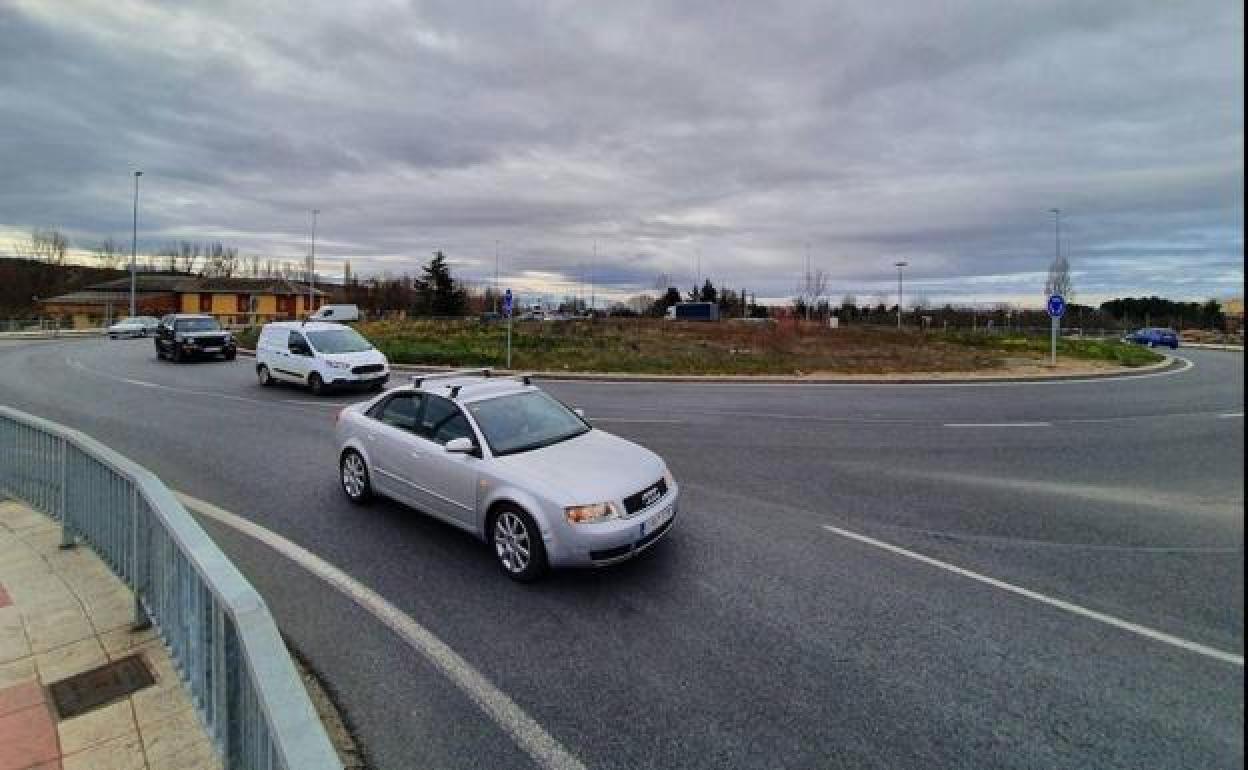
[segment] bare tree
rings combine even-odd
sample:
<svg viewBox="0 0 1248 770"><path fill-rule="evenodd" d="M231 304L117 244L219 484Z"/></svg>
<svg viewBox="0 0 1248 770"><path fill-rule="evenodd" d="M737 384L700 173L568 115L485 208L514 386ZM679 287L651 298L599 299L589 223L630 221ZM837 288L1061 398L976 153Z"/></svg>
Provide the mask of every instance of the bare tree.
<svg viewBox="0 0 1248 770"><path fill-rule="evenodd" d="M200 244L187 241L180 241L177 247L178 251L178 269L182 272L189 274L194 272L195 264L199 260L201 253L201 248Z"/></svg>
<svg viewBox="0 0 1248 770"><path fill-rule="evenodd" d="M1045 288L1046 295L1051 296L1055 294L1063 295L1067 303L1072 302L1075 294L1068 260L1063 256L1058 256L1050 266Z"/></svg>
<svg viewBox="0 0 1248 770"><path fill-rule="evenodd" d="M817 269L812 272L808 271L804 274L797 287L797 297L801 307L805 309L807 320L810 316L810 311L818 305L827 295L829 279L828 275L823 269Z"/></svg>
<svg viewBox="0 0 1248 770"><path fill-rule="evenodd" d="M111 269L116 269L124 257L124 253L117 243L111 236L99 242L92 247L92 251L95 259L101 267Z"/></svg>
<svg viewBox="0 0 1248 770"><path fill-rule="evenodd" d="M19 256L29 259L41 261L51 265L60 265L64 264L70 244L68 237L56 229L34 229L26 240L18 242L15 247Z"/></svg>
<svg viewBox="0 0 1248 770"><path fill-rule="evenodd" d="M236 248L224 246L220 241L209 244L205 251L205 263L201 274L208 277L217 277L228 278L234 275L238 268L238 254Z"/></svg>

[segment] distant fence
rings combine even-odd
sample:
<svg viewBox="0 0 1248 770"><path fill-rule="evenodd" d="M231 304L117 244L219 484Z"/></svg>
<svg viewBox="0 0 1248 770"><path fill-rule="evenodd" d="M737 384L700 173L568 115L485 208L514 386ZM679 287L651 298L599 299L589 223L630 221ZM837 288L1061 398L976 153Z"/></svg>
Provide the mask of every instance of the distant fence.
<svg viewBox="0 0 1248 770"><path fill-rule="evenodd" d="M0 405L0 492L23 501L62 523L65 544L81 536L134 592L136 625L153 621L170 650L200 715L227 767L254 770L322 770L341 766L262 598L187 512L170 490L152 473L82 433Z"/></svg>

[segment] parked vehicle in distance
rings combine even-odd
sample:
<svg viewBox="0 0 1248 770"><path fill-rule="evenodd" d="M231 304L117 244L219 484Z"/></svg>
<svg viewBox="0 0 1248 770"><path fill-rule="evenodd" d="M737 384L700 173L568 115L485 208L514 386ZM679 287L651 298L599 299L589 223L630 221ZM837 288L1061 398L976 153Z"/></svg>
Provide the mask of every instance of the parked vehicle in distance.
<svg viewBox="0 0 1248 770"><path fill-rule="evenodd" d="M1139 329L1129 333L1124 337L1124 341L1136 344L1145 345L1150 347L1167 346L1173 349L1177 349L1179 345L1178 333L1171 329L1151 327Z"/></svg>
<svg viewBox="0 0 1248 770"><path fill-rule="evenodd" d="M320 307L308 317L309 321L353 322L361 319L358 307L353 304L331 304Z"/></svg>
<svg viewBox="0 0 1248 770"><path fill-rule="evenodd" d="M708 302L684 302L668 307L666 313L666 319L674 320L719 321L719 308L716 303Z"/></svg>
<svg viewBox="0 0 1248 770"><path fill-rule="evenodd" d="M504 318L500 313L491 311L485 311L480 314L479 319L481 323L496 323L502 320Z"/></svg>
<svg viewBox="0 0 1248 770"><path fill-rule="evenodd" d="M338 415L336 430L341 488L352 503L362 503L379 493L470 532L490 545L501 569L511 578L524 582L536 579L549 567L607 565L637 556L669 532L678 507L679 487L662 459L652 451L593 427L579 411L571 409L521 377L491 377L488 369L413 378L413 385L392 389L370 401L345 407Z"/></svg>
<svg viewBox="0 0 1248 770"><path fill-rule="evenodd" d="M107 327L107 334L110 339L144 337L155 334L160 322L158 318L146 316L138 316L125 318Z"/></svg>
<svg viewBox="0 0 1248 770"><path fill-rule="evenodd" d="M354 329L337 323L307 321L303 322L276 322L263 325L258 339L256 353L256 372L261 385L270 386L284 381L308 386L317 396L333 388L362 387L380 390L388 380L390 370L387 358Z"/></svg>
<svg viewBox="0 0 1248 770"><path fill-rule="evenodd" d="M213 316L200 314L174 314L161 317L154 340L157 358L162 359L169 358L176 362L203 356L220 356L228 361L236 358L237 345L231 334L221 326Z"/></svg>

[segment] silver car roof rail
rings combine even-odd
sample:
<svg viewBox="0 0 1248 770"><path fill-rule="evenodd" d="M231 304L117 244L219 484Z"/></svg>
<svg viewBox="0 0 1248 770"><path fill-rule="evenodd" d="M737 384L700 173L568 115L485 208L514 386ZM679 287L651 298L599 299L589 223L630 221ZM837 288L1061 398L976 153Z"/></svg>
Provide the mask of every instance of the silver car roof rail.
<svg viewBox="0 0 1248 770"><path fill-rule="evenodd" d="M425 381L436 379L445 379L458 377L475 376L489 378L491 375L491 368L481 368L477 369L468 369L445 372L427 374L411 375L411 382L414 387L420 388Z"/></svg>
<svg viewBox="0 0 1248 770"><path fill-rule="evenodd" d="M464 387L481 384L492 384L496 382L515 381L519 381L528 386L532 384L532 374L516 374L499 377L494 377L487 375L489 383L480 382L454 385L450 387L450 399L456 399Z"/></svg>

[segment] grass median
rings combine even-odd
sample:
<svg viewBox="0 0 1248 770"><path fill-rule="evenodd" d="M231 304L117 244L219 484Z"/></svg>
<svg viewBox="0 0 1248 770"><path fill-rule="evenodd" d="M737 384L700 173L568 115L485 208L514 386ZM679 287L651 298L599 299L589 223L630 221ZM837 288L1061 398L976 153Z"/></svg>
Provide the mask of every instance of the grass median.
<svg viewBox="0 0 1248 770"><path fill-rule="evenodd" d="M915 374L1003 370L1020 364L1042 365L1049 351L1049 338L986 334L900 331L887 327L855 326L832 329L820 324L786 320L761 323L726 321L707 323L642 319L515 322L512 331L512 368L539 371L698 375ZM506 324L467 320L416 319L360 323L353 325L394 363L455 366L503 366L506 361ZM1058 356L1135 368L1161 360L1153 351L1115 341L1061 339ZM247 330L239 336L244 347L254 347L257 330Z"/></svg>

